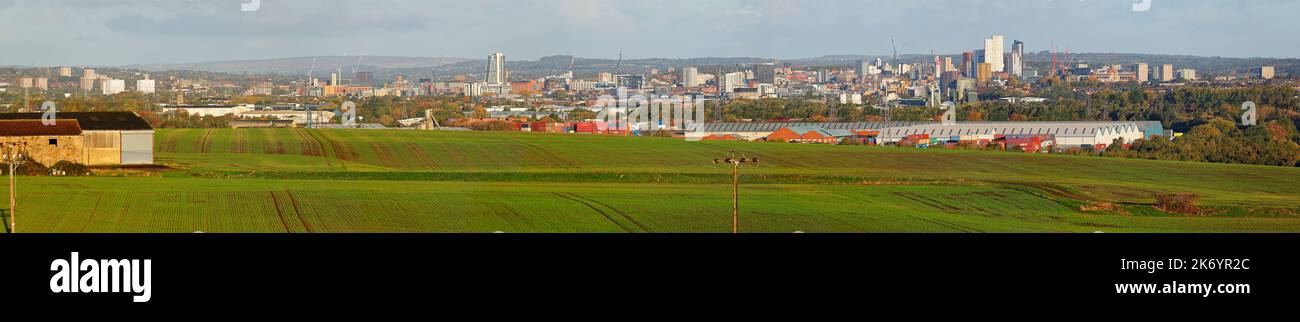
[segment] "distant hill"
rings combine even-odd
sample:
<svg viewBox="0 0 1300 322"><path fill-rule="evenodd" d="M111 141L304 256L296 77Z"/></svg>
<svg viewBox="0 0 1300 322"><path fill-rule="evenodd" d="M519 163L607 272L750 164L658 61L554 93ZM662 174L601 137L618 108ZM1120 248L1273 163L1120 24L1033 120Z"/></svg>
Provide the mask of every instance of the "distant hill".
<svg viewBox="0 0 1300 322"><path fill-rule="evenodd" d="M124 68L139 69L149 71L182 70L202 71L223 73L274 74L288 74L305 73L311 69L314 59L318 76L322 72L341 68L347 72L351 72L361 58L359 70L366 71L422 67L428 68L439 62L443 65L455 64L469 60L464 58L405 57L389 56L317 56L315 57L299 57L257 60L240 60L174 64L149 64L122 66Z"/></svg>
<svg viewBox="0 0 1300 322"><path fill-rule="evenodd" d="M889 64L894 58L883 55L830 55L810 58L780 59L753 57L653 58L628 59L606 58L587 58L564 55L553 55L534 60L511 60L506 63L512 79L527 79L562 73L572 70L578 77L589 78L600 72L637 74L646 74L656 69L665 74L670 68L699 67L702 73L713 73L719 69L733 70L760 63L775 63L799 67L856 67L859 61L880 58ZM1300 73L1300 58L1238 58L1179 55L1117 53L1070 53L1069 61L1083 61L1095 66L1144 62L1154 67L1161 64L1174 64L1176 68L1193 68L1204 74L1244 74L1261 65L1276 65L1279 76ZM312 60L316 59L316 77L327 77L331 71L340 68L348 75L357 64L357 56L320 56L254 60L223 61L181 64L146 64L121 67L148 71L185 70L240 74L304 74L311 68ZM375 79L384 80L400 74L412 79L428 78L449 79L456 75L464 75L470 80L483 78L487 59L377 56L363 56L358 70L375 72ZM1052 55L1046 51L1026 53L1026 63L1038 69L1048 68ZM898 57L899 62L907 63L930 62L934 56L919 54L905 54ZM960 64L961 54L937 54L944 57L952 57L954 64ZM1062 53L1057 56L1060 63L1066 63L1066 56ZM434 63L440 63L435 70Z"/></svg>

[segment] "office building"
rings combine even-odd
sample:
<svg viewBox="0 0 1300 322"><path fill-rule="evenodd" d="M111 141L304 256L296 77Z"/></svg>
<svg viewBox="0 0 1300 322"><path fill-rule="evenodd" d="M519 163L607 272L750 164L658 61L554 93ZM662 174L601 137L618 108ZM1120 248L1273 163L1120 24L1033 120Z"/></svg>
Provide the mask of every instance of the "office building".
<svg viewBox="0 0 1300 322"><path fill-rule="evenodd" d="M152 94L156 92L156 81L151 79L145 79L137 80L136 85L136 91L145 94Z"/></svg>
<svg viewBox="0 0 1300 322"><path fill-rule="evenodd" d="M772 63L764 63L762 64L756 64L753 71L756 82L763 84L777 84L776 71L776 66Z"/></svg>
<svg viewBox="0 0 1300 322"><path fill-rule="evenodd" d="M1004 37L1001 35L995 35L985 40L984 53L984 59L980 62L990 64L990 67L993 72L1002 72L1006 71L1004 58L1005 54L1004 47Z"/></svg>
<svg viewBox="0 0 1300 322"><path fill-rule="evenodd" d="M699 76L697 67L687 67L682 69L681 74L681 78L680 82L686 87L691 88L700 86L699 80Z"/></svg>
<svg viewBox="0 0 1300 322"><path fill-rule="evenodd" d="M1270 80L1275 77L1275 66L1263 66L1259 68L1258 77L1262 79Z"/></svg>
<svg viewBox="0 0 1300 322"><path fill-rule="evenodd" d="M504 53L497 52L489 56L486 70L485 83L493 85L505 84L507 79Z"/></svg>
<svg viewBox="0 0 1300 322"><path fill-rule="evenodd" d="M110 79L104 79L102 83L102 94L107 95L112 95L124 92L125 90L125 81L120 79Z"/></svg>
<svg viewBox="0 0 1300 322"><path fill-rule="evenodd" d="M976 77L977 83L982 84L980 85L987 84L992 78L992 65L988 63L980 63L977 67Z"/></svg>
<svg viewBox="0 0 1300 322"><path fill-rule="evenodd" d="M1014 77L1018 78L1023 76L1024 44L1021 40L1014 41L1010 59L1010 74Z"/></svg>

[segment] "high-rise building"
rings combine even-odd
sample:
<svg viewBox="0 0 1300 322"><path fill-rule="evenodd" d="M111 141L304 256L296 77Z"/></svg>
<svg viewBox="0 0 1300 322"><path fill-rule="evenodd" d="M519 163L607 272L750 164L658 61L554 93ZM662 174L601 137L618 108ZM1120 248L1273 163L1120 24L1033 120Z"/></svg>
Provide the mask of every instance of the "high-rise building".
<svg viewBox="0 0 1300 322"><path fill-rule="evenodd" d="M83 91L88 92L93 91L96 81L96 77L80 77L80 87Z"/></svg>
<svg viewBox="0 0 1300 322"><path fill-rule="evenodd" d="M741 72L735 72L731 73L726 73L719 78L720 82L719 86L721 92L730 93L735 90L733 89L745 87L745 73Z"/></svg>
<svg viewBox="0 0 1300 322"><path fill-rule="evenodd" d="M942 72L949 72L954 71L957 69L956 68L953 64L952 58L951 56L947 56L943 58L943 65Z"/></svg>
<svg viewBox="0 0 1300 322"><path fill-rule="evenodd" d="M98 75L96 73L94 69L84 69L83 72L83 77L97 78Z"/></svg>
<svg viewBox="0 0 1300 322"><path fill-rule="evenodd" d="M969 77L973 77L974 75L975 62L974 57L974 52L967 51L963 53L963 58L961 72L962 76Z"/></svg>
<svg viewBox="0 0 1300 322"><path fill-rule="evenodd" d="M871 72L873 66L870 60L864 59L859 61L857 69L857 74L863 76L870 75L870 70Z"/></svg>
<svg viewBox="0 0 1300 322"><path fill-rule="evenodd" d="M72 77L72 69L69 67L60 67L59 70L59 77Z"/></svg>
<svg viewBox="0 0 1300 322"><path fill-rule="evenodd" d="M1177 75L1180 80L1191 81L1197 80L1197 75L1195 69L1177 69Z"/></svg>
<svg viewBox="0 0 1300 322"><path fill-rule="evenodd" d="M757 83L766 84L776 84L776 74L775 70L776 68L775 64L768 63L754 65L754 78Z"/></svg>
<svg viewBox="0 0 1300 322"><path fill-rule="evenodd" d="M687 67L682 69L681 83L686 87L690 88L699 86L699 78L698 69L695 67Z"/></svg>
<svg viewBox="0 0 1300 322"><path fill-rule="evenodd" d="M1141 83L1145 83L1150 81L1149 68L1148 64L1144 63L1137 63L1134 69L1135 76L1137 81Z"/></svg>
<svg viewBox="0 0 1300 322"><path fill-rule="evenodd" d="M985 84L992 80L992 64L988 63L979 63L977 69L976 76L976 80L978 84Z"/></svg>
<svg viewBox="0 0 1300 322"><path fill-rule="evenodd" d="M1024 42L1017 40L1014 41L1010 59L1010 74L1014 77L1018 78L1023 76L1024 52Z"/></svg>
<svg viewBox="0 0 1300 322"><path fill-rule="evenodd" d="M33 87L33 78L29 77L22 77L18 79L19 88L29 88Z"/></svg>
<svg viewBox="0 0 1300 322"><path fill-rule="evenodd" d="M611 83L614 81L614 77L612 73L606 72L602 72L597 74L597 82L604 83Z"/></svg>
<svg viewBox="0 0 1300 322"><path fill-rule="evenodd" d="M980 61L980 62L989 64L993 72L1002 72L1006 71L1004 58L1005 54L1004 47L1004 37L1001 35L995 35L985 40L984 53L984 59Z"/></svg>
<svg viewBox="0 0 1300 322"><path fill-rule="evenodd" d="M1275 66L1262 66L1259 70L1258 76L1262 79L1270 80L1275 77Z"/></svg>
<svg viewBox="0 0 1300 322"><path fill-rule="evenodd" d="M145 79L137 80L136 85L136 91L145 94L152 94L156 92L156 81L151 79Z"/></svg>
<svg viewBox="0 0 1300 322"><path fill-rule="evenodd" d="M102 94L107 95L112 95L124 92L125 90L125 81L120 79L113 79L109 78L111 79L106 79L103 83L103 89Z"/></svg>
<svg viewBox="0 0 1300 322"><path fill-rule="evenodd" d="M1174 72L1175 72L1174 68L1172 64L1164 64L1161 69L1160 78L1161 82L1170 82L1174 81L1175 77Z"/></svg>
<svg viewBox="0 0 1300 322"><path fill-rule="evenodd" d="M47 77L39 77L34 79L34 82L33 87L42 90L49 90L48 79Z"/></svg>
<svg viewBox="0 0 1300 322"><path fill-rule="evenodd" d="M503 53L498 52L490 55L489 54L487 67L485 73L485 82L489 84L504 84L507 78L505 68L505 57Z"/></svg>

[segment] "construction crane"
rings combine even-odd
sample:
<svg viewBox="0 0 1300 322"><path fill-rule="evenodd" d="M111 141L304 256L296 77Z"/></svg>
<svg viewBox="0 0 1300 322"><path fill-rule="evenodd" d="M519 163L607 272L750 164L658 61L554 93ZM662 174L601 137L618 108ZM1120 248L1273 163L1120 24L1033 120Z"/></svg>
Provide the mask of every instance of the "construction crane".
<svg viewBox="0 0 1300 322"><path fill-rule="evenodd" d="M891 37L892 56L892 60L893 68L895 68L895 74L897 74L897 71L900 69L898 65L898 52L894 37Z"/></svg>
<svg viewBox="0 0 1300 322"><path fill-rule="evenodd" d="M624 51L620 50L614 74L618 75L621 71L621 66L623 58L623 52Z"/></svg>

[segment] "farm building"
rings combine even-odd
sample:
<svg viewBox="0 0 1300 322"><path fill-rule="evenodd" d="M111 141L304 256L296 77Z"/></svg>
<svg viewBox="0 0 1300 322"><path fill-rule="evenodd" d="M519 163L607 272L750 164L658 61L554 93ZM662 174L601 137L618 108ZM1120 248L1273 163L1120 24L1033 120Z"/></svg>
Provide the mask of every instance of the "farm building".
<svg viewBox="0 0 1300 322"><path fill-rule="evenodd" d="M85 152L81 128L76 120L61 119L50 125L44 125L41 120L0 120L0 142L7 144L19 144L25 147L27 155L32 159L42 164L51 165L59 161L65 160L73 162L82 163Z"/></svg>
<svg viewBox="0 0 1300 322"><path fill-rule="evenodd" d="M43 127L62 127L75 125L80 138L79 159L69 155L61 158L66 160L89 165L113 166L118 165L153 165L153 152L154 130L145 120L131 112L59 112L53 125L47 126L41 123L43 113L0 113L0 122L0 127L10 127L14 129L12 133L24 133L20 128L28 127L32 121ZM67 137L72 135L70 129L63 129L56 133L46 133L41 131L56 131L51 128L43 128L31 136L15 136L25 141L40 137ZM59 142L68 141L71 145L75 140L64 138ZM74 122L70 125L60 123L66 120ZM48 143L57 138L47 138L44 142ZM29 151L35 146L28 144ZM1 128L0 132L9 131ZM39 161L46 164L51 164L44 161Z"/></svg>

